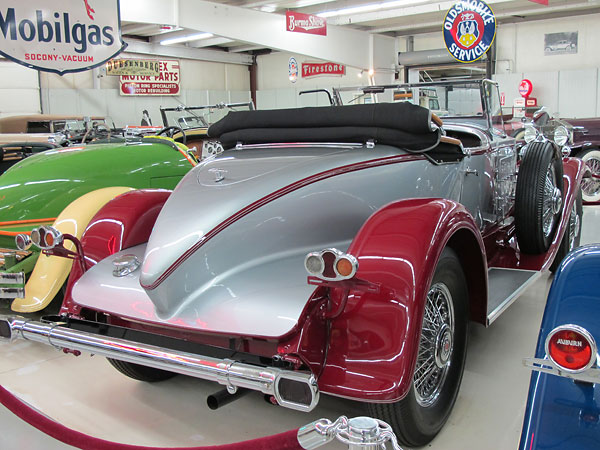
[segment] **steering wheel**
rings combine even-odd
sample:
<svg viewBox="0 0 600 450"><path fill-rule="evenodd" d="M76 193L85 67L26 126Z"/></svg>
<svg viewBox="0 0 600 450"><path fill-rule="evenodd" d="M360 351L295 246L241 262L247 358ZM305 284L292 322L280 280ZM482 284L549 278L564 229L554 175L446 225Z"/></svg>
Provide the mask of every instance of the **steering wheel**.
<svg viewBox="0 0 600 450"><path fill-rule="evenodd" d="M168 126L161 129L161 130L156 133L156 136L166 135L167 137L172 138L175 134L175 132L180 132L182 135L182 144L184 144L185 145L187 141L187 137L184 131L181 127L177 126Z"/></svg>

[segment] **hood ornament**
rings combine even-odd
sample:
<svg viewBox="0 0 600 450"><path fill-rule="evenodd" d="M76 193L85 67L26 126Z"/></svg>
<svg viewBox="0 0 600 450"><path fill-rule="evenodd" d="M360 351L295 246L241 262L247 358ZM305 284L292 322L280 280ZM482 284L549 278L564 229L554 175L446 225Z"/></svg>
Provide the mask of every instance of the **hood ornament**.
<svg viewBox="0 0 600 450"><path fill-rule="evenodd" d="M226 170L218 168L212 168L208 170L210 173L214 174L215 178L215 182L220 182L224 180L225 179L225 175L227 172Z"/></svg>

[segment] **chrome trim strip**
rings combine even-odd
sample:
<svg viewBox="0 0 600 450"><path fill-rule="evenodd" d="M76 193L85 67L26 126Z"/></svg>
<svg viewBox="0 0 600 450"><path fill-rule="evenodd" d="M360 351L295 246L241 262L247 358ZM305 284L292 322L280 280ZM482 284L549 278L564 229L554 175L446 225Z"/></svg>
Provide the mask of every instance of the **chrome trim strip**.
<svg viewBox="0 0 600 450"><path fill-rule="evenodd" d="M558 366L549 359L545 358L544 359L538 358L524 358L522 361L524 366L540 372L563 377L578 381L586 382L595 384L600 383L600 369L597 367L587 369L583 372L575 373L563 369Z"/></svg>
<svg viewBox="0 0 600 450"><path fill-rule="evenodd" d="M537 271L524 271L526 272L535 272L531 277L509 296L495 309L487 316L487 326L494 322L508 307L514 303L523 292L534 282L541 276L541 272ZM524 270L518 269L509 269L501 268L504 270L515 270L522 271ZM488 271L491 269L493 268L489 268Z"/></svg>
<svg viewBox="0 0 600 450"><path fill-rule="evenodd" d="M285 370L272 367L265 367L242 363L227 359L221 359L182 352L122 339L96 335L92 333L70 329L62 323L45 323L12 316L0 316L0 337L12 341L18 339L30 340L55 347L83 351L111 358L190 376L216 382L227 387L229 392L235 392L238 387L258 391L268 395L273 395L279 405L292 409L308 412L315 408L319 400L319 391L315 377L310 373ZM309 404L298 403L285 399L280 391L280 383L285 380L289 380L305 384L309 389L311 398Z"/></svg>
<svg viewBox="0 0 600 450"><path fill-rule="evenodd" d="M325 142L298 142L294 143L272 143L250 144L244 144L238 143L235 147L236 150L269 148L311 148L318 147L333 148L352 149L356 149L365 147L365 144L361 143L347 143Z"/></svg>
<svg viewBox="0 0 600 450"><path fill-rule="evenodd" d="M7 285L25 285L25 276L24 272L8 273L0 272L0 284Z"/></svg>
<svg viewBox="0 0 600 450"><path fill-rule="evenodd" d="M0 287L0 299L9 299L24 298L25 296L25 291L24 287Z"/></svg>

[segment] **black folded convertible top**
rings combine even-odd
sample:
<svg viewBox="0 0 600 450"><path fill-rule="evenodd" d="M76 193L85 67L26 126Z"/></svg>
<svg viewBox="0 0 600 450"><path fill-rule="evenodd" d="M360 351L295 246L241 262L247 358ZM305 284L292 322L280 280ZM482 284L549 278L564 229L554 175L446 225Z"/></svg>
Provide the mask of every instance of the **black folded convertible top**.
<svg viewBox="0 0 600 450"><path fill-rule="evenodd" d="M365 142L370 140L416 151L425 151L439 142L439 130L432 128L431 110L406 102L359 105L284 109L276 110L242 111L231 112L208 129L209 136L220 140L224 148L231 148L239 142L246 144L285 142Z"/></svg>

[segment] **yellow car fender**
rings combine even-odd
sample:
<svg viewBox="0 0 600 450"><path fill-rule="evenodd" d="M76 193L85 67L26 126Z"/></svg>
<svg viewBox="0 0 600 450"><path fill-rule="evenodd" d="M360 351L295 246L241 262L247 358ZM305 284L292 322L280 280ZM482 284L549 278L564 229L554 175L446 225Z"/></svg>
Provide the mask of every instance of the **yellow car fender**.
<svg viewBox="0 0 600 450"><path fill-rule="evenodd" d="M25 298L17 298L13 300L11 307L12 311L27 313L38 311L46 307L54 298L60 290L67 279L71 269L73 260L55 256L40 255L32 272L25 286ZM135 189L128 187L110 187L96 190L88 193L76 199L63 210L52 225L63 234L70 234L80 239L89 222L102 206L117 196ZM68 249L74 251L74 246L70 241L65 241L64 246Z"/></svg>

